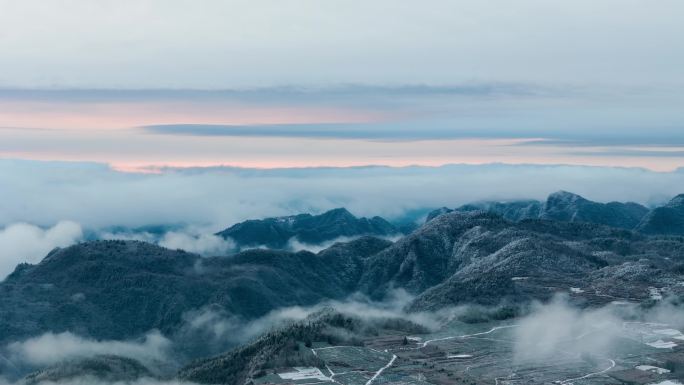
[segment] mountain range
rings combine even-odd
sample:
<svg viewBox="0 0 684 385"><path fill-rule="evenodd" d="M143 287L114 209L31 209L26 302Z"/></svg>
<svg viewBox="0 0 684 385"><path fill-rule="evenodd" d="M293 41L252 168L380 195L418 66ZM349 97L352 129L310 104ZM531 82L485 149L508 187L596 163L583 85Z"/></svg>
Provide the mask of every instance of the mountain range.
<svg viewBox="0 0 684 385"><path fill-rule="evenodd" d="M274 309L288 306L314 304L325 298L342 298L354 291L366 259L392 244L388 241L370 237L365 237L346 243L339 243L318 253L255 249L246 251L231 257L206 258L179 250L171 250L140 241L92 241L53 251L37 265L22 264L0 284L0 344L48 331L57 332L70 331L99 339L132 338L155 328L168 335L176 332L183 322L183 316L187 311L213 305L231 314L250 319L262 316Z"/></svg>
<svg viewBox="0 0 684 385"><path fill-rule="evenodd" d="M314 217L309 214L244 222L219 233L244 245L272 245L273 249L251 249L226 257L205 257L179 250L171 250L140 241L90 241L51 251L38 265L22 264L0 284L0 344L5 346L48 332L69 332L98 340L130 340L156 329L173 341L182 341L190 315L206 309L247 322L291 306L310 306L359 294L376 301L383 301L399 288L411 296L404 312L433 311L470 303L500 309L496 319L513 317L532 301L547 301L562 292L580 306L591 307L619 301L648 304L667 296L684 295L684 240L681 229L684 195L679 195L663 207L650 210L634 203L596 203L566 192L553 193L546 202L524 201L497 203L487 202L433 212L423 226L394 242L368 235L396 234L396 228L382 218L357 218L341 208ZM250 343L212 358L199 359L179 372L179 377L202 383L244 383L275 362L286 362L286 348L294 350L308 338L319 339L329 335L331 326L358 329L359 321L330 313L319 315L280 334L267 334ZM105 356L92 358L92 362L69 362L31 374L33 379L67 376L84 368L99 366L107 376L122 372L147 373L147 369L124 359ZM282 250L293 236L304 242L320 242L351 236L351 241L336 243L318 253ZM315 357L296 353L286 365L317 365ZM392 323L373 330L400 329L405 334L415 326ZM191 351L186 347L183 359L197 358L215 351ZM10 371L0 363L0 374Z"/></svg>
<svg viewBox="0 0 684 385"><path fill-rule="evenodd" d="M623 203L619 202L602 203L591 201L579 195L564 191L559 191L548 196L547 201L524 200L500 202L488 201L466 204L455 209L443 208L430 212L427 217L427 222L439 215L453 211L484 211L496 213L511 221L520 221L526 219L546 219L559 221L592 223L632 230L648 234L673 234L684 235L684 194L678 195L664 206L655 208L651 210L645 206L632 202Z"/></svg>
<svg viewBox="0 0 684 385"><path fill-rule="evenodd" d="M545 202L535 200L493 201L474 202L452 209L444 207L427 213L427 222L439 215L454 211L483 211L495 213L510 221L519 221L527 219L545 219L558 221L594 223L612 227L633 230L647 234L661 234L684 235L684 194L677 196L664 206L651 209L634 202L616 202L600 203L589 200L579 195L564 191L560 191L549 195ZM338 240L362 236L395 237L410 233L418 227L405 222L394 224L378 216L370 218L358 218L344 208L337 208L318 215L306 214L250 220L240 222L215 234L234 241L239 250L259 247L273 249L290 249L293 241L311 245L317 245Z"/></svg>

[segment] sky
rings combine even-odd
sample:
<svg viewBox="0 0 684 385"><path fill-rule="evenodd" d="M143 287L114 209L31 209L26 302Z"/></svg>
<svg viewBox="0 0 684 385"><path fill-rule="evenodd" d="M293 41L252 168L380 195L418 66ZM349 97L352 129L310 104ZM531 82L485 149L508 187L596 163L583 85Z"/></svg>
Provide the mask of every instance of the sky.
<svg viewBox="0 0 684 385"><path fill-rule="evenodd" d="M684 165L684 87L684 29L681 22L684 6L680 0L543 1L539 0L501 1L336 1L299 0L221 1L171 1L0 0L0 158L106 163L117 170L147 173L162 167L230 166L258 168L383 165L387 166L506 163L515 164L561 164L643 168L670 172Z"/></svg>
<svg viewBox="0 0 684 385"><path fill-rule="evenodd" d="M0 280L20 262L36 263L52 249L95 237L156 239L144 229L160 225L167 233L155 235L163 246L214 254L232 246L212 234L241 220L345 207L358 216L380 215L393 220L420 220L427 209L481 200L540 199L557 190L569 190L598 201L633 201L654 207L684 191L684 26L684 3L679 0L433 0L429 1L253 0L0 0Z"/></svg>
<svg viewBox="0 0 684 385"><path fill-rule="evenodd" d="M191 250L226 246L201 237L248 218L322 211L344 205L357 215L380 215L395 219L419 210L485 199L542 198L559 189L577 192L599 201L630 200L649 205L662 203L683 190L684 148L684 26L681 22L684 6L680 0L605 0L601 1L497 0L372 1L266 0L193 1L185 0L0 0L0 241L6 250L24 250L39 257L52 247L71 243L94 231L161 225L183 230L169 239L169 244L198 240Z"/></svg>
<svg viewBox="0 0 684 385"><path fill-rule="evenodd" d="M679 69L683 57L681 16L684 6L679 0L604 0L600 1L518 0L513 4L504 0L431 0L427 2L384 0L369 2L341 0L206 0L200 5L190 0L48 0L2 0L1 26L3 65L0 83L12 87L147 88L217 89L281 85L378 84L460 84L466 82L496 82L572 84L681 85L684 76Z"/></svg>

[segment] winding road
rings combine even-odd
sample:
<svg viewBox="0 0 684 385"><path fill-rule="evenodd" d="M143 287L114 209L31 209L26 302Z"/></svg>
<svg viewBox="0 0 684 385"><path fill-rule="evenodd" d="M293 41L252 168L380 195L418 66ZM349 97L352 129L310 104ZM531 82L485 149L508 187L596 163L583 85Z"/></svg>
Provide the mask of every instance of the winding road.
<svg viewBox="0 0 684 385"><path fill-rule="evenodd" d="M560 381L556 383L563 384L569 384L573 381L581 380L586 378L605 373L614 368L616 365L615 361L613 359L609 359L607 360L611 363L609 367L603 370L596 372L590 373L580 377L568 379Z"/></svg>
<svg viewBox="0 0 684 385"><path fill-rule="evenodd" d="M393 356L387 365L386 365L379 370L367 381L365 385L371 385L371 384L381 373L392 365L397 358L397 356L393 354Z"/></svg>
<svg viewBox="0 0 684 385"><path fill-rule="evenodd" d="M506 326L498 326L491 329L487 331L478 333L463 335L455 336L451 336L433 339L424 341L418 348L422 348L427 346L429 344L434 342L447 340L459 338L466 338L483 335L489 334L497 330L516 327L519 325L508 325Z"/></svg>
<svg viewBox="0 0 684 385"><path fill-rule="evenodd" d="M482 332L470 334L444 337L427 340L422 343L417 347L412 349L419 349L427 346L432 343L440 341L462 338L466 338L479 336L489 334L501 329L517 327L519 325L508 325L504 326L500 326L494 327L489 330ZM384 371L392 366L398 357L395 353L388 363L377 371L373 375L364 385L372 385L373 381L383 373ZM325 363L326 368L330 373L330 381L339 384L341 384L333 378L336 375L342 373L334 373L330 367ZM311 350L315 356L318 356L316 350L331 349L344 347L346 346L328 346L330 347L315 348L311 348Z"/></svg>
<svg viewBox="0 0 684 385"><path fill-rule="evenodd" d="M379 376L387 369L392 366L392 365L398 357L394 353L389 362L384 366L377 371L373 375L364 385L371 385L374 380ZM325 367L329 371L330 375L329 377L330 381L342 385L341 383L337 381L333 378L335 375L348 373L347 372L343 373L335 373L326 362ZM331 347L315 348L310 348L313 354L318 357L316 350L331 349L344 347L348 346L329 346Z"/></svg>

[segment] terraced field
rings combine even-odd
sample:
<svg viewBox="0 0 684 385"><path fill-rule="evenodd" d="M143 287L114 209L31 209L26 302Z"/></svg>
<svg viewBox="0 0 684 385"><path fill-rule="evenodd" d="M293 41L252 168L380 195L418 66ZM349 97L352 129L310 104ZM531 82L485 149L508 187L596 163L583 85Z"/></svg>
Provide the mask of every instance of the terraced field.
<svg viewBox="0 0 684 385"><path fill-rule="evenodd" d="M492 384L496 385L533 384L587 385L592 384L655 384L667 381L676 385L684 376L684 334L663 324L626 322L614 332L618 336L603 353L575 352L572 347L584 339L597 339L591 333L575 336L557 347L547 359L526 359L519 357L515 349L516 323L482 324L475 325L453 322L437 333L417 336L379 336L364 341L365 346L316 346L312 351L326 363L328 379L320 381L310 381L297 383L322 383L331 382L343 385L395 384L401 385L454 384Z"/></svg>

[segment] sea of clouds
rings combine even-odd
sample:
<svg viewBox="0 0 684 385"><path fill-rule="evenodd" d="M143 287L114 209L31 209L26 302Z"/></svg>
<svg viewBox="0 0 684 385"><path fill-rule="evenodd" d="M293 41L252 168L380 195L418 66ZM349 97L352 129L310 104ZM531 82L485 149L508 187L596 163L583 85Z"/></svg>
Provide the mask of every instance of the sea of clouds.
<svg viewBox="0 0 684 385"><path fill-rule="evenodd" d="M0 280L22 262L36 263L54 247L63 247L85 239L134 239L153 242L169 248L179 248L205 255L225 255L235 248L233 241L212 235L235 223L248 219L304 213L320 213L333 208L345 207L358 216L382 216L390 220L422 221L419 213L442 206L451 207L479 200L543 199L550 193L560 190L572 191L595 201L633 201L648 205L657 205L684 191L684 175L681 170L670 172L656 172L643 169L550 165L454 165L438 167L376 167L285 169L265 170L220 167L201 169L156 169L149 173L128 173L116 171L103 164L12 160L0 160ZM293 238L289 247L294 250L319 250L326 245L306 245ZM150 232L145 226L162 226L162 231Z"/></svg>

